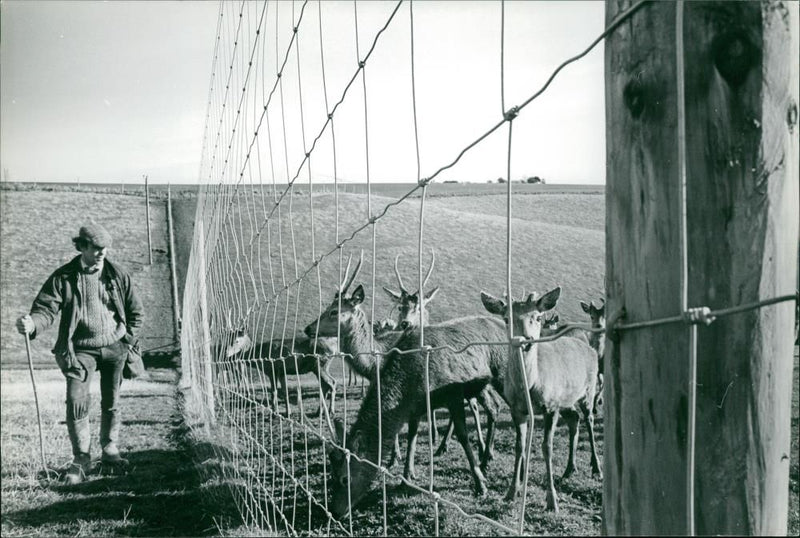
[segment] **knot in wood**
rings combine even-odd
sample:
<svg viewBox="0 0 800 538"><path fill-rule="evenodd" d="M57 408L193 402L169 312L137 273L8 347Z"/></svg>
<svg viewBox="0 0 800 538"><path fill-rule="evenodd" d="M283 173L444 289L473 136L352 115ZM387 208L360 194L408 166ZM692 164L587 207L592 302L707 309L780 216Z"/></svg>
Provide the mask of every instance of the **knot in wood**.
<svg viewBox="0 0 800 538"><path fill-rule="evenodd" d="M748 73L758 61L758 52L756 48L750 41L745 31L739 27L717 34L712 40L711 49L711 55L717 70L730 86L737 87L745 81Z"/></svg>
<svg viewBox="0 0 800 538"><path fill-rule="evenodd" d="M639 118L644 111L646 102L645 97L645 87L638 75L636 78L629 81L625 86L623 90L623 102L634 118Z"/></svg>
<svg viewBox="0 0 800 538"><path fill-rule="evenodd" d="M798 121L798 108L796 103L792 102L789 106L787 112L787 117L786 119L788 128L790 133L793 133Z"/></svg>

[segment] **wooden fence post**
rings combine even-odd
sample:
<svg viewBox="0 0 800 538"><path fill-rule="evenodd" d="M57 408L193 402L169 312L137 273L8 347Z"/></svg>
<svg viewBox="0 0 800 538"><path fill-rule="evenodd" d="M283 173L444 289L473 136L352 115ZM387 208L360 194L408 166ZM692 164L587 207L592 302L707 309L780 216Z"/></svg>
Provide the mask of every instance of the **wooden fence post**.
<svg viewBox="0 0 800 538"><path fill-rule="evenodd" d="M171 185L168 183L167 198L167 216L169 248L170 269L173 309L174 337L175 341L179 341L180 337L180 309L175 257L175 248L173 222L171 198Z"/></svg>
<svg viewBox="0 0 800 538"><path fill-rule="evenodd" d="M147 233L148 255L149 265L152 265L153 262L152 255L151 234L150 217L149 188L148 177L146 174L144 177L145 188L146 206L146 225Z"/></svg>
<svg viewBox="0 0 800 538"><path fill-rule="evenodd" d="M624 307L629 323L681 314L680 220L676 29L676 9L683 9L688 285L688 306L721 309L795 292L798 242L797 61L797 4L788 2L655 2L647 5L607 38L605 55L607 131L607 311L610 315ZM694 524L697 534L786 534L787 525L794 303L784 303L719 319L698 329L694 490ZM690 531L687 504L689 327L681 323L620 332L606 347L604 534L685 534ZM630 5L630 1L607 1L607 23Z"/></svg>

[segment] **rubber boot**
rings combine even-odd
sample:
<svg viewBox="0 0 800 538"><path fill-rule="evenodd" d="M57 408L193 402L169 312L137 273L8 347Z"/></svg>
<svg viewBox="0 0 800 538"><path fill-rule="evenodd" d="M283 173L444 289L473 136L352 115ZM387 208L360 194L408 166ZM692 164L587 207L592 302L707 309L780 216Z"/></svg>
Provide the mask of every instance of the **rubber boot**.
<svg viewBox="0 0 800 538"><path fill-rule="evenodd" d="M65 482L70 485L78 484L84 481L91 469L91 460L90 445L91 439L89 418L86 417L78 420L67 420L68 432L72 447L73 453L73 461L70 465L64 478Z"/></svg>
<svg viewBox="0 0 800 538"><path fill-rule="evenodd" d="M100 441L102 448L102 456L101 461L105 463L124 466L128 465L128 460L122 457L117 446L117 442L120 424L116 411L103 411L101 414Z"/></svg>

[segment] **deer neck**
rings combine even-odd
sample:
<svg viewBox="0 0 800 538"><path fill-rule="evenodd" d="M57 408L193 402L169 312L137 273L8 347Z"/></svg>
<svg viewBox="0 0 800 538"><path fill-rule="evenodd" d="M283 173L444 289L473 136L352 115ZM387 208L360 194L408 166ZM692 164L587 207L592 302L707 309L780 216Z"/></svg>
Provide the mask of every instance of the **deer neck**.
<svg viewBox="0 0 800 538"><path fill-rule="evenodd" d="M394 439L408 421L410 411L407 407L400 404L402 400L400 383L392 383L389 377L381 375L381 396L379 401L378 396L377 383L371 383L352 429L364 432L367 442L363 455L372 461L377 462L379 444L382 448L381 452L383 461L387 459L391 453ZM378 431L379 418L378 411L379 406L381 411L380 416L381 432Z"/></svg>
<svg viewBox="0 0 800 538"><path fill-rule="evenodd" d="M539 345L535 343L529 343L518 347L514 347L508 363L505 380L504 391L511 401L519 402L521 405L525 400L525 393L529 391L532 387L537 386L539 382ZM535 338L532 335L525 338Z"/></svg>
<svg viewBox="0 0 800 538"><path fill-rule="evenodd" d="M365 314L360 310L356 309L348 323L342 325L341 343L340 350L347 355L345 359L352 368L360 375L369 379L374 378L375 366L375 361L374 357L371 353L370 342L374 339L371 326L368 322Z"/></svg>
<svg viewBox="0 0 800 538"><path fill-rule="evenodd" d="M602 356L604 352L605 338L604 333L591 333L589 340L589 345L597 352L598 356Z"/></svg>

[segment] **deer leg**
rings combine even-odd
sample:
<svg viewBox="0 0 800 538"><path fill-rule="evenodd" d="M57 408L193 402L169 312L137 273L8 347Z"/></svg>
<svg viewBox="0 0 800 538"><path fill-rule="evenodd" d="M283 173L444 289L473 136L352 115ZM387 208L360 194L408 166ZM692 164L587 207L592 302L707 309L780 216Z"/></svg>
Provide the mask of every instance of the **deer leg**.
<svg viewBox="0 0 800 538"><path fill-rule="evenodd" d="M493 443L496 424L497 407L494 399L491 397L481 399L487 416L487 432L483 449L481 456L481 469L485 474L488 467L489 462L494 459L493 452Z"/></svg>
<svg viewBox="0 0 800 538"><path fill-rule="evenodd" d="M463 404L463 398L459 398L458 401L449 406L454 426L454 431L465 452L473 476L476 493L482 496L486 494L487 490L485 477L480 469L477 465L469 440L468 434L466 428L466 422Z"/></svg>
<svg viewBox="0 0 800 538"><path fill-rule="evenodd" d="M562 414L568 426L569 432L569 445L568 462L562 478L565 479L569 478L575 471L575 455L577 450L578 440L578 434L579 416L577 412L573 410L564 410Z"/></svg>
<svg viewBox="0 0 800 538"><path fill-rule="evenodd" d="M322 407L327 405L326 402L330 394L331 396L330 413L332 414L334 410L334 401L333 397L335 384L336 383L335 379L331 376L323 369L319 368L320 369L315 368L315 372L317 375L321 390L322 396L319 409L313 414L307 415L310 417L318 417L322 412Z"/></svg>
<svg viewBox="0 0 800 538"><path fill-rule="evenodd" d="M404 477L409 480L416 478L415 473L415 456L417 436L419 421L419 417L414 416L410 418L408 424L407 453L404 471Z"/></svg>
<svg viewBox="0 0 800 538"><path fill-rule="evenodd" d="M392 468L395 464L395 463L399 461L401 451L399 441L399 434L396 434L394 438L394 442L387 468Z"/></svg>
<svg viewBox="0 0 800 538"><path fill-rule="evenodd" d="M447 452L447 444L453 432L454 426L453 421L451 417L446 430L442 438L438 448L434 455L435 457L439 457Z"/></svg>
<svg viewBox="0 0 800 538"><path fill-rule="evenodd" d="M515 448L515 462L510 485L505 498L507 502L514 501L521 486L521 482L525 477L525 452L526 440L528 432L528 418L527 414L519 413L515 413L512 408L512 418L514 422L516 431ZM532 436L533 430L533 422L531 419L530 430Z"/></svg>
<svg viewBox="0 0 800 538"><path fill-rule="evenodd" d="M430 428L431 440L432 444L436 444L438 441L439 434L438 436L436 409L431 409L431 421Z"/></svg>
<svg viewBox="0 0 800 538"><path fill-rule="evenodd" d="M288 417L290 414L290 399L285 369L281 368L279 372L279 381L281 389L280 390L282 396L286 407L286 416Z"/></svg>
<svg viewBox="0 0 800 538"><path fill-rule="evenodd" d="M597 387L595 392L592 412L596 415L598 412L598 408L603 405L603 391L604 377L603 373L598 373L597 380Z"/></svg>
<svg viewBox="0 0 800 538"><path fill-rule="evenodd" d="M278 395L279 393L278 388L278 384L276 378L268 373L269 385L270 386L269 393L269 399L272 405L272 409L276 412L278 412Z"/></svg>
<svg viewBox="0 0 800 538"><path fill-rule="evenodd" d="M591 459L592 475L602 480L602 472L600 468L596 449L595 438L593 429L594 425L594 415L592 411L586 403L585 401L580 404L584 417L584 419L588 433L591 453Z"/></svg>
<svg viewBox="0 0 800 538"><path fill-rule="evenodd" d="M557 495L555 490L552 469L552 454L553 438L558 418L558 411L552 412L546 411L544 418L544 433L542 445L542 450L546 466L547 480L547 484L546 505L548 510L552 510L558 513L558 504Z"/></svg>
<svg viewBox="0 0 800 538"><path fill-rule="evenodd" d="M485 452L486 448L480 422L480 412L478 406L478 402L477 398L470 398L468 402L474 421L478 439L479 453L482 457Z"/></svg>

